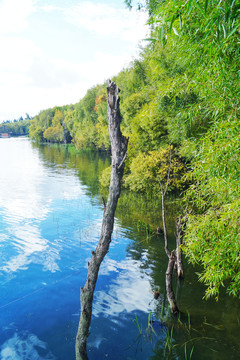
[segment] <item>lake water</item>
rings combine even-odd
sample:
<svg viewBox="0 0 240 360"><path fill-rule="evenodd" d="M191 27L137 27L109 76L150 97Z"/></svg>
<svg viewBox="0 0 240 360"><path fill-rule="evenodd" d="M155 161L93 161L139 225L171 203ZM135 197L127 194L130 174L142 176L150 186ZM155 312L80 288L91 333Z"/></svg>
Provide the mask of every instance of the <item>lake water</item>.
<svg viewBox="0 0 240 360"><path fill-rule="evenodd" d="M25 138L0 139L0 276L1 295L0 300L0 360L37 360L48 359L71 360L75 358L74 349L80 309L80 286L84 285L87 272L87 263L99 239L103 210L98 184L98 175L109 163L109 158L100 154L87 153L79 154L72 153L71 148L56 146L37 146ZM116 213L115 228L110 250L102 264L94 297L93 314L88 345L89 359L99 360L104 359L120 360L141 359L189 359L192 350L192 359L238 359L240 351L239 338L240 333L239 302L224 296L219 302L202 300L205 288L196 280L197 269L185 264L185 282L179 285L175 278L175 288L182 315L177 320L169 313L165 290L165 274L167 262L162 239L147 228L148 222L153 230L162 220L156 205L146 199L123 193ZM174 225L177 203L173 201L167 205L167 223L172 249L174 246ZM161 293L158 299L154 299L154 289ZM149 316L155 321L148 326Z"/></svg>

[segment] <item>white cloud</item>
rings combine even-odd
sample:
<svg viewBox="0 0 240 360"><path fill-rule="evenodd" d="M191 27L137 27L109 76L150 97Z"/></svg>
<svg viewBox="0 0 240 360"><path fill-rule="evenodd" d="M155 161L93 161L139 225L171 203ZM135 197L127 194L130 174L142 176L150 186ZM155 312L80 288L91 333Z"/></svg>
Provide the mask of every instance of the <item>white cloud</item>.
<svg viewBox="0 0 240 360"><path fill-rule="evenodd" d="M97 3L90 1L81 1L78 5L67 7L66 8L62 7L49 5L40 7L43 11L47 12L60 11L64 16L66 21L77 27L88 31L94 33L99 37L104 37L120 39L124 41L136 43L144 38L146 34L147 27L144 27L148 17L146 12L142 11L131 10L124 8L119 8L103 3Z"/></svg>
<svg viewBox="0 0 240 360"><path fill-rule="evenodd" d="M51 5L46 5L44 6L39 6L39 10L40 9L46 12L50 12L58 10L62 11L62 8L57 6Z"/></svg>
<svg viewBox="0 0 240 360"><path fill-rule="evenodd" d="M27 19L30 14L34 11L34 6L37 1L35 0L2 0L0 3L0 34L13 33L22 30L27 27Z"/></svg>
<svg viewBox="0 0 240 360"><path fill-rule="evenodd" d="M30 110L31 106L34 112L31 114L35 115L36 110L32 107L32 103L34 95L30 86L32 81L31 74L29 70L35 61L42 56L42 51L31 40L14 36L5 37L1 36L0 39L0 47L1 51L0 62L0 85L1 111L0 116L2 120L17 118Z"/></svg>
<svg viewBox="0 0 240 360"><path fill-rule="evenodd" d="M33 41L19 37L13 36L11 37L0 37L0 47L1 51L0 62L0 71L5 73L9 71L9 72L14 73L19 72L23 73L28 71L29 65L30 67L35 57L40 57L42 54L41 50L35 45Z"/></svg>
<svg viewBox="0 0 240 360"><path fill-rule="evenodd" d="M125 67L129 65L130 60L132 60L127 52L122 52L117 55L114 55L110 53L104 53L100 51L98 51L97 53L96 51L93 61L89 63L89 70L96 72L94 73L95 77L98 77L100 75L101 79L105 78L105 79L117 74L123 67Z"/></svg>
<svg viewBox="0 0 240 360"><path fill-rule="evenodd" d="M136 52L136 47L139 40L145 37L146 28L144 24L146 20L146 14L138 13L122 8L117 8L103 3L97 4L90 1L79 2L75 6L71 0L67 7L56 6L50 1L45 1L43 6L40 0L0 0L0 95L1 99L0 120L19 118L27 112L33 116L41 110L54 106L77 102L86 92L88 88L117 74L122 68L127 66ZM65 36L55 38L59 26L60 33ZM40 32L41 24L46 20L43 33ZM27 25L31 19L31 27ZM34 12L34 22L31 16ZM51 17L46 13L51 12ZM70 49L70 55L66 49ZM49 33L49 38L45 36Z"/></svg>
<svg viewBox="0 0 240 360"><path fill-rule="evenodd" d="M2 119L17 118L22 114L28 113L32 115L36 115L41 110L58 105L76 103L79 99L85 95L87 89L95 84L104 82L108 78L116 74L122 68L128 65L129 57L129 53L123 53L118 56L97 51L94 55L91 61L84 61L78 64L70 61L49 57L41 52L32 42L22 39L13 38L8 41L0 40L0 44L5 50L5 54L0 60L0 85L1 111L0 115ZM12 114L7 115L11 108Z"/></svg>
<svg viewBox="0 0 240 360"><path fill-rule="evenodd" d="M133 42L135 43L145 37L146 29L143 25L147 22L147 14L143 12L137 12L133 10L115 8L103 3L97 4L89 1L85 1L64 11L65 16L67 21L78 27L83 28L91 32L95 32L98 36L111 37L120 39L129 42Z"/></svg>

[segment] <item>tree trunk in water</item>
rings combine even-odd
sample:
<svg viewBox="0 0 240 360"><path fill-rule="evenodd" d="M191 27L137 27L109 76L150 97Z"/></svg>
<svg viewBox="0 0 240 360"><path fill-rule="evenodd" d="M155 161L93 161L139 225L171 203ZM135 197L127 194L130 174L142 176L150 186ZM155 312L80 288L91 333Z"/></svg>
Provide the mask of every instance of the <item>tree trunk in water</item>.
<svg viewBox="0 0 240 360"><path fill-rule="evenodd" d="M161 182L159 179L160 189L161 187L162 205L162 213L163 229L164 233L165 251L168 258L169 259L168 266L166 273L166 290L169 303L172 313L178 313L179 311L175 297L175 295L172 288L172 275L174 267L176 263L176 251L174 250L170 253L168 246L168 242L166 226L165 215L165 195L167 191L170 177L171 163L171 151L170 153L170 160L168 173L167 184L166 183L165 191L163 191L163 187Z"/></svg>
<svg viewBox="0 0 240 360"><path fill-rule="evenodd" d="M120 128L121 118L119 107L119 89L115 83L108 80L107 85L108 113L108 126L112 152L111 173L111 178L109 190L109 194L107 203L104 207L104 212L100 239L95 251L92 251L92 256L89 264L87 278L84 288L81 288L81 310L80 319L76 341L76 360L84 360L88 359L87 354L87 341L89 334L89 329L91 320L93 295L97 280L100 265L108 251L111 240L114 222L114 216L119 196L120 196L121 182L124 170L124 163L127 152L128 139L122 135Z"/></svg>
<svg viewBox="0 0 240 360"><path fill-rule="evenodd" d="M170 253L169 249L168 248L168 241L166 228L165 215L165 214L164 194L162 190L162 212L163 228L164 232L165 248L166 255L167 255L169 259L168 266L166 273L166 290L169 303L172 313L178 313L179 311L175 297L174 290L173 292L172 285L172 275L174 267L176 263L176 251L174 250Z"/></svg>
<svg viewBox="0 0 240 360"><path fill-rule="evenodd" d="M172 313L178 313L179 311L175 297L175 295L172 288L172 275L176 259L176 255L175 250L173 250L170 255L167 269L166 274L166 290L168 299Z"/></svg>
<svg viewBox="0 0 240 360"><path fill-rule="evenodd" d="M177 270L178 276L179 278L183 278L184 274L182 262L182 253L181 249L182 239L182 218L183 217L179 216L176 221L176 242L177 250L176 248L177 262Z"/></svg>
<svg viewBox="0 0 240 360"><path fill-rule="evenodd" d="M161 191L162 201L162 215L163 227L164 235L165 249L166 255L167 255L169 259L171 254L168 248L167 229L166 231L165 211L165 204L164 202L165 196L163 192L164 191Z"/></svg>

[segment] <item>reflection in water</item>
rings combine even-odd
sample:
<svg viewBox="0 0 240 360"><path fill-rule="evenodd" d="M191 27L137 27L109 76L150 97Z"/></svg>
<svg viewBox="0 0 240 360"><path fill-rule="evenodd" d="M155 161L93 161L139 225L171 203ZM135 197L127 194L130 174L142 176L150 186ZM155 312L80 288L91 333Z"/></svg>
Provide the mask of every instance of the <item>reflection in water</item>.
<svg viewBox="0 0 240 360"><path fill-rule="evenodd" d="M71 200L79 197L83 192L79 186L78 180L71 175L75 172L70 171L66 174L60 173L57 179L52 170L45 173L37 152L31 151L31 146L30 142L20 138L18 139L10 139L5 142L0 142L0 151L6 154L1 160L1 169L3 169L0 176L1 187L0 202L1 213L5 224L5 231L11 239L11 248L6 243L6 262L1 264L0 270L13 273L20 269L26 269L31 262L41 263L45 270L49 270L53 272L59 269L56 262L59 258L58 254L61 249L61 245L57 248L53 249L48 240L43 237L40 232L39 225L50 215L52 202L61 199ZM41 261L39 262L39 256L41 257Z"/></svg>
<svg viewBox="0 0 240 360"><path fill-rule="evenodd" d="M104 167L109 166L109 159L100 154L85 153L75 154L67 147L31 145L27 138L0 139L0 185L0 276L0 358L4 360L15 359L44 359L73 360L75 338L79 317L79 288L85 283L88 261L98 241L101 227L103 209L97 176ZM115 228L109 253L102 265L94 297L93 315L88 346L90 360L107 359L115 360L132 359L185 359L184 346L186 342L188 356L194 345L193 359L215 360L237 359L239 355L239 302L223 296L219 302L202 300L204 288L197 280L195 273L199 270L185 264L185 279L179 303L182 312L180 322L168 315L165 299L165 274L167 263L165 254L163 237L156 235L156 229L161 223L160 203L122 192L116 215ZM172 199L167 208L167 223L171 249L175 247L174 226L178 203ZM164 345L173 325L173 347L171 356ZM153 316L155 332L149 339L148 328L149 310ZM153 290L160 290L160 299L154 300ZM135 320L136 316L142 329L141 337ZM191 330L188 326L188 312L190 317ZM159 321L163 311L163 324ZM150 223L150 230L145 226Z"/></svg>
<svg viewBox="0 0 240 360"><path fill-rule="evenodd" d="M1 350L0 354L1 356L1 360L21 360L25 359L38 360L54 360L57 358L47 349L47 345L44 341L39 340L37 336L33 334L29 334L28 332L22 332L18 333L15 333L12 338L8 340L1 346Z"/></svg>
<svg viewBox="0 0 240 360"><path fill-rule="evenodd" d="M150 285L150 275L140 269L139 262L129 259L119 262L112 259L106 258L101 270L100 275L114 275L114 279L108 287L102 291L95 291L95 298L93 306L93 315L97 316L101 315L106 316L121 316L121 313L126 312L140 311L147 312L152 301L153 297Z"/></svg>
<svg viewBox="0 0 240 360"><path fill-rule="evenodd" d="M36 148L38 152L41 156L41 160L43 161L44 167L46 167L54 170L54 174L63 172L64 176L68 173L77 175L80 179L82 186L88 186L84 189L86 189L87 193L91 195L97 195L99 191L99 176L104 169L110 165L110 157L100 152L96 152L96 153L88 151L86 152L82 151L80 154L75 152L71 146L67 146L55 145L51 146L45 145L40 145L33 144L33 148Z"/></svg>
<svg viewBox="0 0 240 360"><path fill-rule="evenodd" d="M58 270L58 266L55 261L60 258L56 253L56 257L51 257L52 251L49 251L49 246L46 239L42 238L40 234L37 226L25 225L21 225L14 231L12 231L12 238L14 239L12 245L18 249L18 255L12 257L8 261L0 270L13 273L20 269L25 270L27 269L29 263L35 259L33 256L45 252L47 255L48 259L49 260L43 263L44 268L54 272L54 271ZM36 257L36 262L39 260Z"/></svg>

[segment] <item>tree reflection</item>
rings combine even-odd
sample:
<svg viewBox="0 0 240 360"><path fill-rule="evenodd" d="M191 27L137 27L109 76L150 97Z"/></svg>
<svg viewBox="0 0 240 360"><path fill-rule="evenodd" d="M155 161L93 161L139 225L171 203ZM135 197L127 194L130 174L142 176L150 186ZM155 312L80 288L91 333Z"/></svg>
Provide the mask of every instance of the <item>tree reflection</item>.
<svg viewBox="0 0 240 360"><path fill-rule="evenodd" d="M37 148L45 167L53 168L58 171L61 171L66 169L71 170L79 177L81 184L86 186L88 193L92 196L96 196L99 192L99 177L101 173L104 169L110 165L110 158L108 154L102 152L96 151L84 151L78 152L70 145L65 145L67 146L56 144L40 144L32 143L33 148Z"/></svg>

